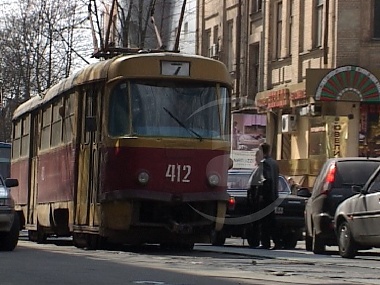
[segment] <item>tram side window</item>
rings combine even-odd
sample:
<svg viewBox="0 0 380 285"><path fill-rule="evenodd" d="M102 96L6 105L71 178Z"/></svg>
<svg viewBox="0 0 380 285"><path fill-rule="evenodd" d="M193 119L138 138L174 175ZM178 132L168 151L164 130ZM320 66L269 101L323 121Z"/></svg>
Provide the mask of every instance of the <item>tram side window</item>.
<svg viewBox="0 0 380 285"><path fill-rule="evenodd" d="M109 106L109 119L108 126L109 134L113 136L120 136L125 135L129 133L130 126L129 121L129 106L128 99L127 84L123 83L115 87L115 88L110 95Z"/></svg>
<svg viewBox="0 0 380 285"><path fill-rule="evenodd" d="M73 137L74 123L74 97L73 93L64 99L64 109L65 111L63 121L63 141L66 143L71 141Z"/></svg>
<svg viewBox="0 0 380 285"><path fill-rule="evenodd" d="M228 109L227 111L228 105L227 103L229 98L228 95L228 89L224 87L220 87L220 102L219 106L221 109L221 129L223 130L224 138L228 140L232 139L231 138L228 134L230 133L230 125L229 127L230 117L229 115L230 113Z"/></svg>
<svg viewBox="0 0 380 285"><path fill-rule="evenodd" d="M29 153L30 139L29 141L30 125L30 121L29 116L26 117L22 119L21 139L21 156L27 156Z"/></svg>
<svg viewBox="0 0 380 285"><path fill-rule="evenodd" d="M51 108L50 106L48 107L43 109L42 114L42 123L41 142L41 149L48 149L50 146L51 125Z"/></svg>
<svg viewBox="0 0 380 285"><path fill-rule="evenodd" d="M52 146L56 146L60 144L62 140L62 118L59 112L59 110L61 107L61 100L60 100L56 102L55 102L52 107L52 131L51 136L52 136L51 140L51 144Z"/></svg>
<svg viewBox="0 0 380 285"><path fill-rule="evenodd" d="M21 138L21 129L22 123L21 119L14 123L13 137L12 150L12 158L15 159L20 157Z"/></svg>

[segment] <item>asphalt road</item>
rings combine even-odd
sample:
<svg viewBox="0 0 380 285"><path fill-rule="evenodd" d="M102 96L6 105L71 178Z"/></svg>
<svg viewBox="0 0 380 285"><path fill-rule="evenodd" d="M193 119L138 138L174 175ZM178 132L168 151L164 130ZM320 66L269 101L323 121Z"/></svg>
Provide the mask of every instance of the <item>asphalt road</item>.
<svg viewBox="0 0 380 285"><path fill-rule="evenodd" d="M246 241L242 239L228 239L225 246L218 247L207 245L196 245L195 250L217 252L227 254L237 254L251 257L259 273L265 276L278 276L282 278L271 278L274 280L281 280L285 281L290 276L298 282L306 282L306 284L380 284L380 249L373 249L359 252L355 259L347 259L340 257L337 246L330 247L326 247L326 253L322 255L317 255L305 250L305 245L303 241L298 242L297 247L291 250L276 250L254 249L249 248Z"/></svg>
<svg viewBox="0 0 380 285"><path fill-rule="evenodd" d="M209 285L252 284L367 284L380 284L379 277L380 251L376 249L360 253L355 259L344 259L339 256L336 248L328 248L326 255L318 255L305 251L303 241L294 250L266 250L252 249L241 239L227 239L226 245L222 247L217 247L206 244L196 244L194 251L186 252L169 251L161 249L155 245L138 248L126 247L111 251L100 250L92 251L78 249L72 246L71 239L49 239L47 244L39 244L28 242L24 234L15 251L0 253L0 284L78 284L126 284L171 285L192 285L205 284Z"/></svg>

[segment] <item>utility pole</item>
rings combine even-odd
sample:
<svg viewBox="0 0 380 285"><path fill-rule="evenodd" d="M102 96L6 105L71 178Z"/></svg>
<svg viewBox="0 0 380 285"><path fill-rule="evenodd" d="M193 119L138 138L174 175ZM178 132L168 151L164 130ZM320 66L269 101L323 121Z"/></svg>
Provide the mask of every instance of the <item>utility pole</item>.
<svg viewBox="0 0 380 285"><path fill-rule="evenodd" d="M184 0L183 3L179 20L179 24L178 25L176 38L175 42L174 51L178 51L179 49L180 33L181 35L182 24L184 16L186 5L186 0Z"/></svg>

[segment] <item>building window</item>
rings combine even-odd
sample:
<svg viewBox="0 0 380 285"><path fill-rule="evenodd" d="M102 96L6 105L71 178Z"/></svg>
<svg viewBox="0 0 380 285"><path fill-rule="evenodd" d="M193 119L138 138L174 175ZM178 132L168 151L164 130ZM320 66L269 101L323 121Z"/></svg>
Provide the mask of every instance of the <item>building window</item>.
<svg viewBox="0 0 380 285"><path fill-rule="evenodd" d="M259 64L260 56L259 58L260 52L260 45L261 44L257 43L255 44L251 44L249 47L249 56L250 60L249 69L248 94L253 94L253 97L258 91L259 71Z"/></svg>
<svg viewBox="0 0 380 285"><path fill-rule="evenodd" d="M188 39L189 29L188 24L189 26L188 22L185 22L184 25L184 40L187 41Z"/></svg>
<svg viewBox="0 0 380 285"><path fill-rule="evenodd" d="M323 24L323 0L316 0L315 11L316 18L315 19L314 41L315 45L313 46L317 47L321 47L322 45L322 34L323 28L322 30Z"/></svg>
<svg viewBox="0 0 380 285"><path fill-rule="evenodd" d="M374 22L373 20L374 25L373 30L374 30L373 34L374 38L379 39L380 39L380 0L374 0Z"/></svg>
<svg viewBox="0 0 380 285"><path fill-rule="evenodd" d="M294 0L291 0L289 4L289 14L288 31L288 36L287 40L288 42L288 55L290 56L292 52L292 46L293 28L294 10Z"/></svg>
<svg viewBox="0 0 380 285"><path fill-rule="evenodd" d="M299 52L303 52L304 50L304 42L305 34L304 36L305 31L304 26L305 25L301 24L299 26ZM299 23L304 23L305 21L305 5L304 1L300 1L299 6L299 12L300 10L299 17Z"/></svg>
<svg viewBox="0 0 380 285"><path fill-rule="evenodd" d="M209 29L205 31L203 40L204 42L204 46L205 50L204 54L207 56L210 56L211 39L211 29Z"/></svg>
<svg viewBox="0 0 380 285"><path fill-rule="evenodd" d="M262 0L251 0L251 13L257 13L262 11Z"/></svg>
<svg viewBox="0 0 380 285"><path fill-rule="evenodd" d="M233 66L233 58L234 60L233 53L233 38L234 34L233 27L233 21L231 20L227 22L227 46L226 44L227 66L229 72L230 72L235 70Z"/></svg>
<svg viewBox="0 0 380 285"><path fill-rule="evenodd" d="M219 32L218 25L216 25L214 26L213 35L213 42L214 44L218 44Z"/></svg>
<svg viewBox="0 0 380 285"><path fill-rule="evenodd" d="M282 37L282 2L278 2L277 4L276 15L276 50L275 55L276 53L276 58L281 58Z"/></svg>

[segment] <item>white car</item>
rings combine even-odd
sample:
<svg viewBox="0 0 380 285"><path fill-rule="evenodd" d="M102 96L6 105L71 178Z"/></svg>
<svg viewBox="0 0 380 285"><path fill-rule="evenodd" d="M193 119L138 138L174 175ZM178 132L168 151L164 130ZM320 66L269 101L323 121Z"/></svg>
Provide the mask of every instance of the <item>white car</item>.
<svg viewBox="0 0 380 285"><path fill-rule="evenodd" d="M20 226L19 218L14 209L14 202L10 192L10 187L18 186L18 179L7 178L5 181L0 175L0 251L12 251L17 245L19 236Z"/></svg>
<svg viewBox="0 0 380 285"><path fill-rule="evenodd" d="M337 237L337 241L339 248L339 253L342 257L349 258L354 258L358 250L369 249L375 247L380 247L380 167L375 170L375 171L364 186L353 186L352 190L355 194L341 203L338 207L334 217L335 230Z"/></svg>

